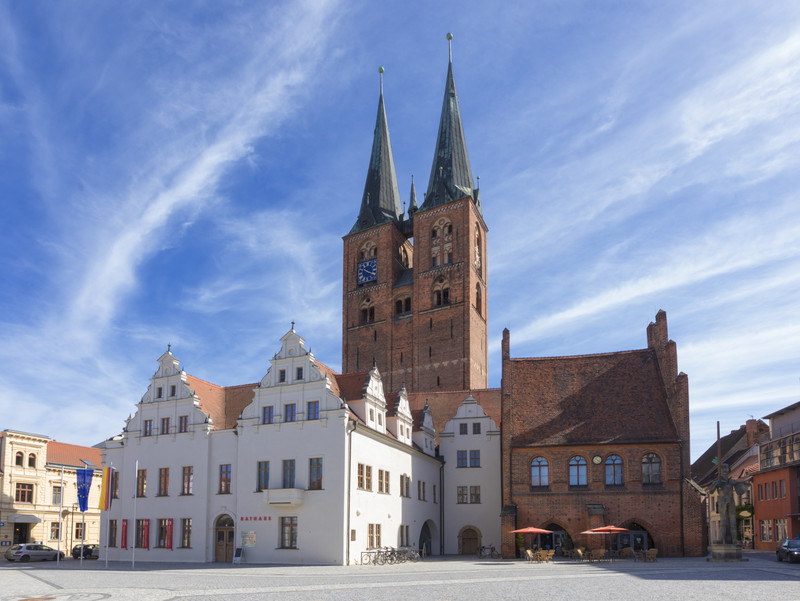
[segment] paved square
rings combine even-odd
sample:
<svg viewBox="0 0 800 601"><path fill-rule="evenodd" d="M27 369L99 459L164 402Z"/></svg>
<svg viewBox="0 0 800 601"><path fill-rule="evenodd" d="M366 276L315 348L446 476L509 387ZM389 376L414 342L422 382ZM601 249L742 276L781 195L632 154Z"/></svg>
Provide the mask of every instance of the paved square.
<svg viewBox="0 0 800 601"><path fill-rule="evenodd" d="M238 566L214 564L164 564L138 563L133 571L130 564L110 563L106 569L103 561L84 561L83 570L77 560L65 560L59 568L52 562L21 564L4 563L0 567L0 601L44 600L63 601L100 601L105 599L146 601L181 600L247 601L256 600L395 600L454 601L494 599L545 599L555 601L694 600L734 599L738 601L776 599L783 601L800 600L800 564L777 563L772 553L746 553L747 563L711 564L701 558L681 559L664 558L648 564L626 560L611 563L589 564L560 559L549 564L528 564L523 561L483 560L447 557L389 566Z"/></svg>

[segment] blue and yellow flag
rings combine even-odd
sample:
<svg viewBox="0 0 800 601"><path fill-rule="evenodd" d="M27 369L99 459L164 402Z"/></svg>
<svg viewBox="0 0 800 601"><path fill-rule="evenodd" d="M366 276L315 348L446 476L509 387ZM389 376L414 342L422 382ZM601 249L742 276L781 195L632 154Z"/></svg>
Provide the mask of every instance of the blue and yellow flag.
<svg viewBox="0 0 800 601"><path fill-rule="evenodd" d="M77 481L77 489L80 512L86 512L88 508L88 499L91 487L91 483L94 469L76 469Z"/></svg>

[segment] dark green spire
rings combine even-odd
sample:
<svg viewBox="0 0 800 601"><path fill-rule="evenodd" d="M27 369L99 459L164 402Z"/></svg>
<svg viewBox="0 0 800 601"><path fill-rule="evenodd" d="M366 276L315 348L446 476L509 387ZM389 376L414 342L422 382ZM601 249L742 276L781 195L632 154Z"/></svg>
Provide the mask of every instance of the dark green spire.
<svg viewBox="0 0 800 601"><path fill-rule="evenodd" d="M411 179L411 187L408 214L410 216L418 210L417 200L413 173Z"/></svg>
<svg viewBox="0 0 800 601"><path fill-rule="evenodd" d="M425 200L420 210L431 208L468 196L474 198L474 185L463 130L453 73L452 55L449 62L442 110L431 172ZM448 41L453 37L448 34Z"/></svg>
<svg viewBox="0 0 800 601"><path fill-rule="evenodd" d="M378 70L381 74L381 81L378 111L370 161L365 184L360 211L357 220L350 233L354 233L382 223L394 220L398 223L402 214L402 210L392 153L383 95L383 82L382 78L383 66Z"/></svg>

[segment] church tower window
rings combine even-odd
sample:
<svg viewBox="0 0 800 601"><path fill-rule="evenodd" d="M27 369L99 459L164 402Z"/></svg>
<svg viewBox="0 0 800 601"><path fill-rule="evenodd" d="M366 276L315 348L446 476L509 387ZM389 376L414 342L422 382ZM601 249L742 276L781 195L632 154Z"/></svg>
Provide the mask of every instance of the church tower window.
<svg viewBox="0 0 800 601"><path fill-rule="evenodd" d="M361 308L361 323L370 323L375 321L375 309L374 304L368 296L362 303Z"/></svg>

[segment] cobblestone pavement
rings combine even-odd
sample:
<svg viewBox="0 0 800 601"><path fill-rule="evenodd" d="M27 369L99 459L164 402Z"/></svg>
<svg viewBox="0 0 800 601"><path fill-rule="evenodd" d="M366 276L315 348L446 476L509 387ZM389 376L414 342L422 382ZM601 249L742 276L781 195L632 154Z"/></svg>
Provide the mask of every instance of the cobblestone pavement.
<svg viewBox="0 0 800 601"><path fill-rule="evenodd" d="M146 601L187 600L199 601L346 600L409 600L440 601L542 599L557 601L618 601L628 599L691 601L722 599L772 601L800 601L800 564L777 563L772 553L746 552L747 562L712 564L701 558L678 559L664 558L653 564L625 560L612 563L589 564L563 560L538 565L517 561L447 557L389 566L289 566L137 563L132 571L130 564L89 561L66 560L59 566L50 562L21 564L2 562L0 569L0 601L101 601L106 599Z"/></svg>

